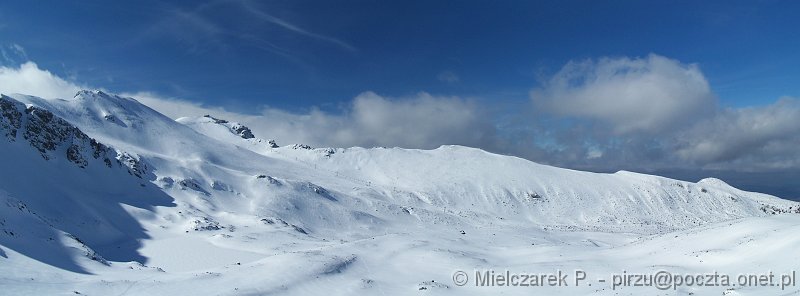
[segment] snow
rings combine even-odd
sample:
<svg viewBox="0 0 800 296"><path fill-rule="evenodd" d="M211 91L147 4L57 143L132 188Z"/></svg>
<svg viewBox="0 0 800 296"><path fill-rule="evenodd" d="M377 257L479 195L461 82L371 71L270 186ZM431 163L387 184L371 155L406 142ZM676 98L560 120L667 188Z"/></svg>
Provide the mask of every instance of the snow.
<svg viewBox="0 0 800 296"><path fill-rule="evenodd" d="M557 168L463 146L445 146L431 150L388 148L313 148L301 145L272 145L269 140L254 138L243 125L211 116L173 120L131 99L96 91L82 91L70 100L49 100L17 94L2 98L21 115L23 132L31 118L24 110L34 107L51 112L108 148L115 161L109 166L91 154L92 147L79 146L88 160L84 168L65 156L69 145L82 142L72 133L44 157L20 134L0 138L0 162L4 165L0 186L0 295L43 294L306 295L378 294L383 295L474 295L495 294L599 295L722 294L756 295L799 292L799 287L747 287L680 287L666 292L650 287L613 287L609 284L577 287L456 287L451 276L456 271L490 270L535 273L582 270L593 277L609 277L612 273L670 271L674 273L732 273L789 272L800 263L796 248L800 246L798 204L767 195L738 190L714 178L694 183L629 172L599 174ZM4 114L0 134L9 128L10 117Z"/></svg>
<svg viewBox="0 0 800 296"><path fill-rule="evenodd" d="M191 236L180 236L168 235L162 238L154 238L145 242L140 251L145 257L153 258L153 260L148 261L148 265L157 266L165 270L172 272L181 272L213 268L229 265L233 262L252 262L267 256L264 254L240 250L218 246L213 244L214 239L209 239ZM198 258L203 258L203 260L198 260Z"/></svg>

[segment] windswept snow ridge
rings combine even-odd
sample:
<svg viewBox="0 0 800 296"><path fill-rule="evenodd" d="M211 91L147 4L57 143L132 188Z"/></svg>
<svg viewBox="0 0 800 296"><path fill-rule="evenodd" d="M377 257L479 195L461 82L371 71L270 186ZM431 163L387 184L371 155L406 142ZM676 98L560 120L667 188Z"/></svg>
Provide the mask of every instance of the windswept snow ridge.
<svg viewBox="0 0 800 296"><path fill-rule="evenodd" d="M242 294L329 295L376 294L405 295L417 293L463 295L492 293L496 291L453 284L453 271L489 268L536 272L581 268L603 273L624 269L650 270L656 266L672 266L678 271L702 271L707 268L741 272L755 261L765 268L786 269L799 262L797 255L783 260L756 256L740 258L768 245L774 252L789 252L800 240L783 235L800 226L799 204L763 194L741 191L713 178L694 183L628 172L598 174L557 168L461 146L445 146L432 150L389 148L314 148L300 144L280 146L273 140L260 139L246 126L210 115L172 120L132 99L96 91L81 91L69 100L49 100L23 95L0 96L0 161L3 165L0 195L0 294L92 293L97 294ZM548 290L548 294L576 295L603 292L599 287ZM627 290L631 295L658 294L659 289ZM503 289L506 294L527 294L529 289ZM197 290L197 282L212 283L209 290ZM692 245L700 236L709 238L705 244ZM730 291L744 293L760 290L744 288Z"/></svg>

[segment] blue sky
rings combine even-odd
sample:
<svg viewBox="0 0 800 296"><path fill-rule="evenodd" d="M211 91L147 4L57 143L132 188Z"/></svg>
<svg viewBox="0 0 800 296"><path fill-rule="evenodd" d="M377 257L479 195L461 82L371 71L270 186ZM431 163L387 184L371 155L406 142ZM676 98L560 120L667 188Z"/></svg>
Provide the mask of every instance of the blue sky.
<svg viewBox="0 0 800 296"><path fill-rule="evenodd" d="M393 146L430 149L446 144L466 145L564 167L605 172L626 169L692 180L715 175L744 188L800 198L800 189L795 185L800 167L800 53L800 1L259 1L237 0L201 1L7 1L0 2L0 92L19 92L48 97L68 97L79 88L98 88L130 96L171 117L213 115L248 124L259 137L276 139L281 143L305 143L317 146Z"/></svg>
<svg viewBox="0 0 800 296"><path fill-rule="evenodd" d="M799 3L791 1L347 1L343 3L328 1L215 1L204 3L197 1L141 1L110 4L104 1L4 1L0 6L0 41L23 46L29 58L56 74L119 92L147 90L208 103L243 108L258 103L289 109L332 106L349 100L366 89L394 97L425 91L436 94L478 97L488 100L524 100L542 75L552 74L570 60L608 56L643 56L654 53L689 63L698 63L723 104L734 106L762 105L785 95L799 96L800 60L796 52L800 45ZM286 27L267 18L282 21Z"/></svg>

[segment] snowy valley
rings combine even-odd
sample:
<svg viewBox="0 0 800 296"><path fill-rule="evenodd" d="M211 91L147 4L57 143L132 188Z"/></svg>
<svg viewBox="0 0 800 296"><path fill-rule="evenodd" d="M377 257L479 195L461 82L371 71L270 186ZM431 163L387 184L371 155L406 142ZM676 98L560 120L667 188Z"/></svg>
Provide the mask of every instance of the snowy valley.
<svg viewBox="0 0 800 296"><path fill-rule="evenodd" d="M781 285L780 275L773 286L697 286L676 284L666 288L614 285L614 275L666 271L677 274L791 274L799 265L800 204L768 195L739 190L713 177L695 183L629 172L602 174L563 169L461 146L445 146L431 150L388 148L314 148L300 144L276 142L241 124L213 116L170 118L132 99L98 91L81 91L72 98L55 100L16 94L2 95L0 105L0 295L588 295L794 295L800 292L798 285ZM539 274L563 271L571 276L566 286L522 287L476 287L476 272L485 271ZM583 271L588 278L576 287L574 271ZM468 280L463 286L458 271L466 273Z"/></svg>

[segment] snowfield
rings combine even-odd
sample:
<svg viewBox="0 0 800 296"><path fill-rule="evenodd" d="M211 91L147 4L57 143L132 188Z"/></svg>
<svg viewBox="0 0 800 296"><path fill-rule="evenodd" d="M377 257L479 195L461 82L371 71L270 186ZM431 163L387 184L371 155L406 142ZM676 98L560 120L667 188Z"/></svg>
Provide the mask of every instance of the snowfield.
<svg viewBox="0 0 800 296"><path fill-rule="evenodd" d="M602 174L563 169L461 146L445 146L432 150L389 148L313 148L300 144L282 146L237 123L209 116L173 120L131 99L96 91L82 91L69 100L49 100L23 95L2 95L0 107L0 295L514 295L800 295L792 273L800 264L800 204L767 195L741 191L713 178L694 183L629 172ZM732 285L690 285L684 281L664 286L634 286L637 275L657 274L661 270L673 276L711 274L730 276ZM550 275L562 271L568 279L553 286L479 286L482 274ZM739 284L738 276L774 274L772 282ZM634 282L615 283L623 277ZM577 286L578 274L586 277Z"/></svg>

